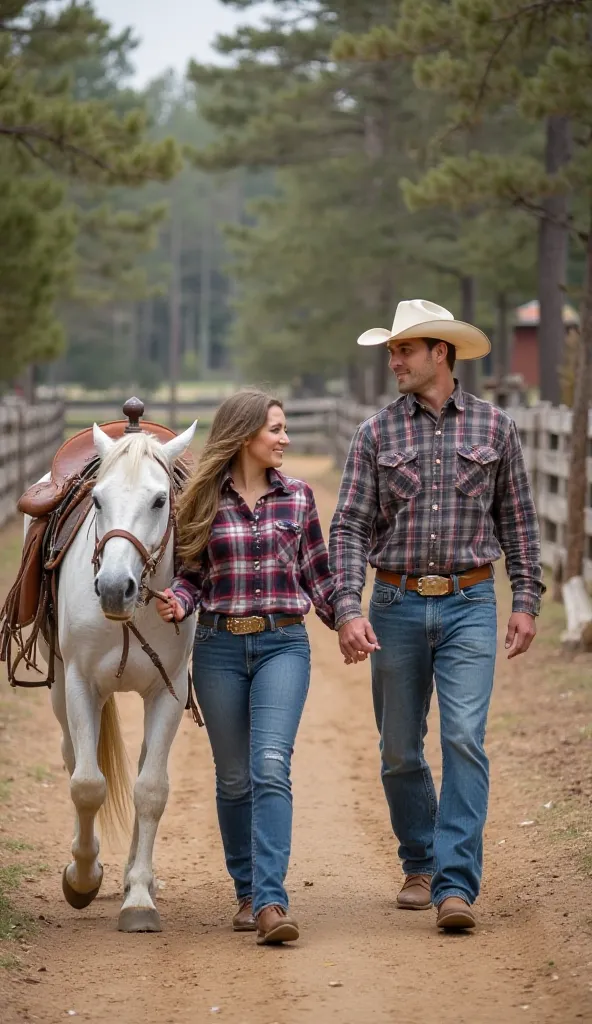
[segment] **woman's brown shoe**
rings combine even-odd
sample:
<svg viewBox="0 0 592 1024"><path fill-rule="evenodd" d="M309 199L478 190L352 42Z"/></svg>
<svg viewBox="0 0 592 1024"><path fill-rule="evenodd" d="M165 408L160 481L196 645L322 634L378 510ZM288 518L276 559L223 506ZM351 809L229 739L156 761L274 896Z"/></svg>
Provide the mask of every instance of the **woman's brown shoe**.
<svg viewBox="0 0 592 1024"><path fill-rule="evenodd" d="M462 899L458 897L447 897L438 905L437 926L440 928L453 930L470 929L475 927L476 921L474 913L469 905Z"/></svg>
<svg viewBox="0 0 592 1024"><path fill-rule="evenodd" d="M417 910L424 910L428 909L432 906L431 893L431 875L420 874L418 875L408 875L397 897L397 905L400 909Z"/></svg>
<svg viewBox="0 0 592 1024"><path fill-rule="evenodd" d="M288 941L296 941L299 937L299 931L297 923L288 915L286 910L280 906L267 906L257 916L257 944L276 944Z"/></svg>
<svg viewBox="0 0 592 1024"><path fill-rule="evenodd" d="M232 920L233 930L238 932L255 931L257 927L252 911L252 901L251 896L239 901L239 908Z"/></svg>

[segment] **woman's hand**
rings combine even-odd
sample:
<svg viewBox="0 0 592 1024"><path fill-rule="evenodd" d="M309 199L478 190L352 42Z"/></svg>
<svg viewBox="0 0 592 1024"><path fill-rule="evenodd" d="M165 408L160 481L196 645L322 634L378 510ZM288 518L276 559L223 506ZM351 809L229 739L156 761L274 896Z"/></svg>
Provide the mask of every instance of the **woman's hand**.
<svg viewBox="0 0 592 1024"><path fill-rule="evenodd" d="M344 657L344 663L348 665L366 660L369 654L381 649L377 638L368 619L363 617L357 617L342 625L338 632L340 650Z"/></svg>
<svg viewBox="0 0 592 1024"><path fill-rule="evenodd" d="M157 598L156 603L156 609L163 620L167 622L175 621L177 622L182 621L185 617L185 609L178 600L171 589L167 588L163 593L162 598Z"/></svg>

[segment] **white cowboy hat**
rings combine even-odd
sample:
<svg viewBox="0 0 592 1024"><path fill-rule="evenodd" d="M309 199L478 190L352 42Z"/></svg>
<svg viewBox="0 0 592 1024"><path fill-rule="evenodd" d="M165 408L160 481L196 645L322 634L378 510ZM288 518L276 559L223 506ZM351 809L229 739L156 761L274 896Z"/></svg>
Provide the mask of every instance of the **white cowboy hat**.
<svg viewBox="0 0 592 1024"><path fill-rule="evenodd" d="M364 346L372 346L392 340L397 342L414 338L430 338L446 341L455 347L457 359L464 360L482 358L490 352L491 344L486 335L477 328L464 322L455 320L452 313L443 307L422 298L398 302L391 332L385 328L376 328L365 331L358 339L358 344Z"/></svg>

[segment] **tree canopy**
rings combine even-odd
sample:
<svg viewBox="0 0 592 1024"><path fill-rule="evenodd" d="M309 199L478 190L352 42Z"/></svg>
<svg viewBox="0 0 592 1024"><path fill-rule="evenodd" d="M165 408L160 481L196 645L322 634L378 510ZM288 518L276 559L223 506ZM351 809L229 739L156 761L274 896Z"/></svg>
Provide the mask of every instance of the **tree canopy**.
<svg viewBox="0 0 592 1024"><path fill-rule="evenodd" d="M148 180L168 180L179 167L178 149L173 140L146 141L147 119L142 105L133 105L129 93L114 102L115 83L134 43L129 33L114 36L108 24L97 17L91 3L81 2L47 4L37 0L0 0L0 275L0 351L2 355L2 379L12 379L24 365L56 355L64 341L64 329L57 312L57 303L75 286L83 255L82 231L101 233L106 248L102 260L93 248L90 261L95 277L114 276L111 255L121 249L121 237L143 240L154 223L154 212L144 211L138 216L120 214L112 221L105 206L99 213L91 196L116 186L138 187Z"/></svg>

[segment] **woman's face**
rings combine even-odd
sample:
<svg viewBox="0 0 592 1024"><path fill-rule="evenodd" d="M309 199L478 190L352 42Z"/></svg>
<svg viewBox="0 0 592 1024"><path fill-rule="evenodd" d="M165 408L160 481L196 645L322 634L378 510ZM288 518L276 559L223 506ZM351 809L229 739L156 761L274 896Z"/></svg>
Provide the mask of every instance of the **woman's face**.
<svg viewBox="0 0 592 1024"><path fill-rule="evenodd" d="M290 443L286 430L286 422L283 410L278 406L272 406L268 411L266 424L261 428L255 436L245 443L246 452L250 458L262 468L281 468L283 459L283 453L286 446Z"/></svg>

